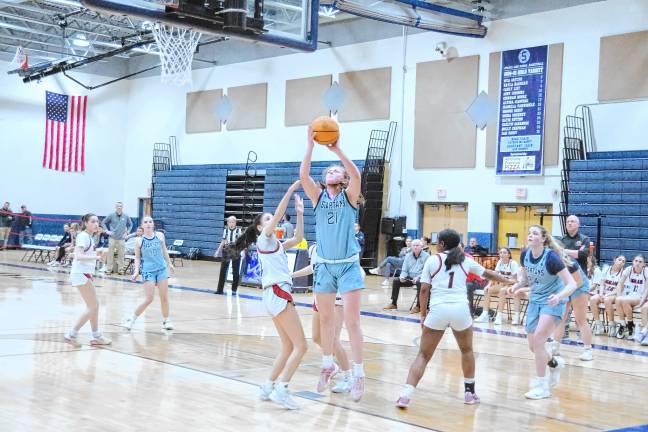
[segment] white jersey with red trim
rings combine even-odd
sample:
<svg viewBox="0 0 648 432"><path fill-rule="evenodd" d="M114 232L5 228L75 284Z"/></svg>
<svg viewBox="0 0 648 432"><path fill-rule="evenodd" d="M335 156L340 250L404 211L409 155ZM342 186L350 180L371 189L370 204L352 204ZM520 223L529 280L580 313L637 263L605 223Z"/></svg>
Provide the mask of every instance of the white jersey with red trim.
<svg viewBox="0 0 648 432"><path fill-rule="evenodd" d="M466 256L462 263L451 266L449 270L446 270L445 262L447 257L447 253L439 253L430 257L425 263L421 277L421 282L431 285L430 298L430 307L437 304L463 302L468 303L466 278L467 279L469 272L479 276L483 275L485 268L471 258Z"/></svg>
<svg viewBox="0 0 648 432"><path fill-rule="evenodd" d="M514 260L509 260L509 262L505 264L502 260L498 260L498 261L494 270L504 276L509 277L513 276L518 274L520 267L518 263Z"/></svg>
<svg viewBox="0 0 648 432"><path fill-rule="evenodd" d="M643 269L641 273L635 273L632 265L624 270L623 274L626 278L624 290L624 295L632 297L641 297L643 293L646 281L646 269Z"/></svg>
<svg viewBox="0 0 648 432"><path fill-rule="evenodd" d="M287 255L282 245L277 239L274 232L269 238L262 233L258 236L256 244L259 259L262 269L262 285L264 288L277 284L285 291L289 292L292 282Z"/></svg>
<svg viewBox="0 0 648 432"><path fill-rule="evenodd" d="M604 295L612 293L616 291L623 269L615 273L612 272L612 265L604 271L602 276L600 280L600 294Z"/></svg>

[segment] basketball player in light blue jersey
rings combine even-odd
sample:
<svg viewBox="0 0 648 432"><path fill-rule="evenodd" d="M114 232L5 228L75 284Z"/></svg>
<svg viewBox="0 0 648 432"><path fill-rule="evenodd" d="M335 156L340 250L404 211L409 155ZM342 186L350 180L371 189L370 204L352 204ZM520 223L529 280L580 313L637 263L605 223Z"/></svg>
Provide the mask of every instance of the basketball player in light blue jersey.
<svg viewBox="0 0 648 432"><path fill-rule="evenodd" d="M593 361L592 338L592 333L587 319L589 300L590 283L587 275L576 260L566 255L566 259L571 262L568 268L578 287L569 297L564 316L562 321L554 333L554 340L551 344L552 354L556 356L560 356L560 341L563 335L563 331L564 325L569 316L569 311L573 308L575 320L583 341L584 350L578 358L582 361Z"/></svg>
<svg viewBox="0 0 648 432"><path fill-rule="evenodd" d="M165 237L163 233L154 231L154 220L149 216L145 216L142 221L143 235L137 238L135 245L135 259L132 279L136 281L141 272L146 298L136 309L132 317L128 318L121 325L130 331L136 320L153 301L155 288L157 286L159 294L163 318L162 327L163 331L175 329L169 317L168 283L169 271L173 269L165 243Z"/></svg>
<svg viewBox="0 0 648 432"><path fill-rule="evenodd" d="M360 172L353 162L344 154L337 143L326 147L340 159L342 166L336 165L328 167L324 174L324 188L309 175L314 144L312 129L309 128L307 151L300 168L300 178L303 189L314 206L316 222L317 260L313 289L320 315L321 343L323 354L322 369L317 388L318 392L324 391L329 385L332 377L336 371L333 359L335 343L335 304L336 294L340 293L343 299L344 320L349 336L354 365L351 392L352 400L359 401L364 392L364 375L362 351L363 345L363 337L360 325L360 313L361 291L364 287L364 281L361 276L359 260L360 247L355 235L354 225L357 218L357 203L360 195L361 179Z"/></svg>
<svg viewBox="0 0 648 432"><path fill-rule="evenodd" d="M530 286L530 291L526 327L528 344L535 357L536 377L532 382L531 388L524 396L530 399L539 399L551 397L550 387L556 387L560 377L560 368L564 367L564 360L547 352L545 342L554 332L564 315L566 299L576 290L577 285L567 267L570 263L565 260L563 251L543 226L533 224L528 231L528 248L522 251L520 262L521 268L518 274L518 282L507 289L511 296L521 287ZM550 368L550 383L545 377L547 364Z"/></svg>

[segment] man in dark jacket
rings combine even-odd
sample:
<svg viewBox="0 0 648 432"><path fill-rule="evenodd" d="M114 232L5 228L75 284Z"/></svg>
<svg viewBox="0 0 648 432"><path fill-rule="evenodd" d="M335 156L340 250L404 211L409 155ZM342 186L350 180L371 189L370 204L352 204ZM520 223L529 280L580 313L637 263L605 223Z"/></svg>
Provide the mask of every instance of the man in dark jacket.
<svg viewBox="0 0 648 432"><path fill-rule="evenodd" d="M21 214L17 217L18 233L19 243L21 247L25 243L32 243L32 213L28 211L26 205L23 204L21 207Z"/></svg>

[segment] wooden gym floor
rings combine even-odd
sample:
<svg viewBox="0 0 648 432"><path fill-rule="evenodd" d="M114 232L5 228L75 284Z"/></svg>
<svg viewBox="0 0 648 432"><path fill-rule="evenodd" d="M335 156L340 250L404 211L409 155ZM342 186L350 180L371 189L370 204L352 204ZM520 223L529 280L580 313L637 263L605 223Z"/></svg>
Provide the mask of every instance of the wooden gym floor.
<svg viewBox="0 0 648 432"><path fill-rule="evenodd" d="M579 347L566 345L561 349L568 363L552 399L537 401L523 399L534 368L521 327L482 325L476 326L477 391L483 402L476 406L464 406L458 348L449 332L441 343L407 411L396 409L393 404L417 350L413 342L421 329L407 310L413 298L412 289L404 289L397 313L383 312L390 290L380 287L381 278L368 276L362 306L367 379L365 396L360 403L353 403L348 396L315 394L320 358L319 348L312 344L290 387L303 409L289 413L270 402L258 401L256 385L265 379L279 342L271 320L262 309L259 289L242 287L238 297L211 294L217 283L218 263L186 261L171 280L171 314L177 329L170 334L161 333L159 303L153 303L130 334L117 325L141 301L141 287L121 277L97 278L102 330L114 340L110 347L94 348L88 347L89 327L82 329L79 347L64 342L62 336L84 308L80 296L70 284L65 270L47 270L43 264L21 263L19 251L3 251L0 260L0 431L157 431L307 430L390 431L423 430L461 431L468 430L548 430L553 431L604 430L648 424L648 349L631 342L596 336L595 360L586 364L578 360ZM310 337L311 309L298 306L306 334ZM310 295L296 295L299 304L311 303Z"/></svg>

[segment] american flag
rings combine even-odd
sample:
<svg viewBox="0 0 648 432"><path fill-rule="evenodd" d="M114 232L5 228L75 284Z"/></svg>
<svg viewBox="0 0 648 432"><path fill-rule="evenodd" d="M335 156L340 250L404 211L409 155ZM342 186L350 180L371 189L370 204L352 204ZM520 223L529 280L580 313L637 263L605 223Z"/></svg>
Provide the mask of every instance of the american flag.
<svg viewBox="0 0 648 432"><path fill-rule="evenodd" d="M84 159L85 155L85 137L87 96L70 96L46 91L46 114L45 135L43 159L43 168L61 171L85 172L85 167Z"/></svg>

